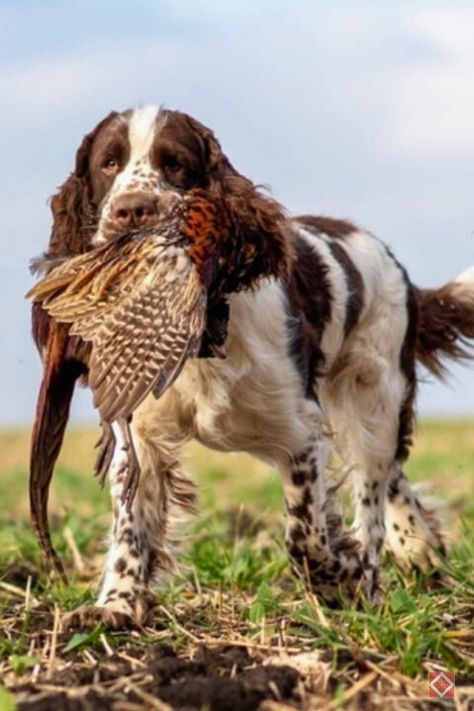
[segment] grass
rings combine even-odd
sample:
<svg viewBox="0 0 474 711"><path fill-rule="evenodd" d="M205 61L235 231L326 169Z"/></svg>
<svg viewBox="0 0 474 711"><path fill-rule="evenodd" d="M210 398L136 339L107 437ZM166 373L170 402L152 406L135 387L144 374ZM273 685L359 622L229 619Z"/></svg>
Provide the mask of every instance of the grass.
<svg viewBox="0 0 474 711"><path fill-rule="evenodd" d="M27 492L28 432L0 432L2 459L2 499L0 505L0 677L7 688L0 687L0 710L14 708L14 697L22 708L112 708L124 711L142 708L260 708L271 711L293 708L434 708L428 697L428 671L443 670L456 671L457 709L474 701L474 422L423 422L408 469L411 479L428 481L433 492L445 502L451 550L446 561L442 561L443 583L435 587L421 574L403 575L387 560L383 576L385 596L380 607L348 606L336 611L323 606L289 575L283 540L282 490L278 474L242 455L222 455L191 446L187 462L200 486L201 517L190 525L182 547L180 574L160 581L154 625L128 633L112 634L98 627L90 633L63 633L58 628L59 613L93 599L93 580L100 568L109 516L108 496L91 476L96 433L90 430L70 431L54 479L50 516L56 546L67 566L71 577L69 586L50 580L41 569L37 547L29 526Z"/></svg>

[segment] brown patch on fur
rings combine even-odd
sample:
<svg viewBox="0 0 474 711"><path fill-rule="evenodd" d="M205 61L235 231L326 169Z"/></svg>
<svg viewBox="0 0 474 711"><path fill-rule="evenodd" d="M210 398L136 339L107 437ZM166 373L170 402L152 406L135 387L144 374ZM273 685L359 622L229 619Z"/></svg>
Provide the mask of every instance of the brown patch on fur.
<svg viewBox="0 0 474 711"><path fill-rule="evenodd" d="M223 153L219 143L211 130L192 117L180 111L164 110L159 114L160 119L165 118L165 123L157 136L152 158L153 164L161 170L169 185L186 190L196 187L208 188L210 183L215 177L215 172L222 162L223 158Z"/></svg>
<svg viewBox="0 0 474 711"><path fill-rule="evenodd" d="M304 383L305 389L308 396L314 396L315 379L322 373L324 366L324 357L320 345L325 325L330 320L332 297L327 265L321 260L318 254L303 238L296 236L294 240L295 260L290 274L286 282L286 289L289 305L290 317L296 320L296 324L291 326L293 330L293 342L290 354L295 361Z"/></svg>
<svg viewBox="0 0 474 711"><path fill-rule="evenodd" d="M346 337L357 323L364 304L364 283L361 274L352 261L343 247L336 240L332 240L328 245L331 251L332 255L340 265L344 271L348 290L348 296L346 304L346 315L344 327Z"/></svg>
<svg viewBox="0 0 474 711"><path fill-rule="evenodd" d="M79 254L87 250L90 246L90 240L96 228L96 207L92 204L93 190L90 175L89 166L92 147L100 132L105 128L119 115L113 111L97 125L94 130L85 136L76 154L75 170L62 185L59 190L51 199L51 208L53 216L53 223L48 250L48 255L60 254L69 255Z"/></svg>
<svg viewBox="0 0 474 711"><path fill-rule="evenodd" d="M419 312L415 289L411 284L405 271L403 269L407 290L407 298L406 303L408 322L404 340L400 354L400 368L406 378L406 392L400 410L397 447L395 457L399 462L407 459L412 441L413 426L415 417L414 412L414 403L416 392L416 356Z"/></svg>
<svg viewBox="0 0 474 711"><path fill-rule="evenodd" d="M358 227L349 221L322 216L304 215L293 217L294 221L301 224L315 232L325 234L333 238L341 238L358 231Z"/></svg>
<svg viewBox="0 0 474 711"><path fill-rule="evenodd" d="M250 286L259 278L269 276L284 278L289 274L293 256L290 228L282 207L275 201L264 195L248 179L236 174L224 176L221 184L217 187L217 191L224 200L224 205L230 216L232 236L221 253L221 261L216 278L216 284L225 279L228 291L237 291ZM227 272L230 264L234 272L231 280ZM211 188L211 196L216 188Z"/></svg>
<svg viewBox="0 0 474 711"><path fill-rule="evenodd" d="M222 206L226 219L226 237L219 246L219 259L208 293L207 325L200 356L219 354L227 333L228 309L226 298L227 294L251 287L261 278L271 276L287 279L291 269L293 260L292 229L282 206L263 192L248 179L236 171L223 151L213 132L194 118L178 111L166 111L166 124L159 134L156 149L157 162L171 184L179 188L198 187L210 201ZM172 158L179 166L171 175L166 165Z"/></svg>
<svg viewBox="0 0 474 711"><path fill-rule="evenodd" d="M468 339L474 339L474 286L471 285L471 293L467 284L452 282L438 289L416 289L416 296L420 311L420 318L416 356L425 367L437 377L443 377L447 371L442 359L447 358L457 360L473 358L472 344L468 343Z"/></svg>
<svg viewBox="0 0 474 711"><path fill-rule="evenodd" d="M259 278L272 275L283 278L288 275L292 263L291 229L283 207L276 201L264 193L247 178L238 173L227 158L213 132L194 118L177 111L164 111L166 123L157 136L155 150L156 162L172 186L185 190L192 188L203 189L211 200L222 204L229 218L229 238L221 251L221 260L215 279L215 285L225 284L225 289L219 286L219 291L234 292L249 287ZM171 174L167 165L172 158L174 170Z"/></svg>

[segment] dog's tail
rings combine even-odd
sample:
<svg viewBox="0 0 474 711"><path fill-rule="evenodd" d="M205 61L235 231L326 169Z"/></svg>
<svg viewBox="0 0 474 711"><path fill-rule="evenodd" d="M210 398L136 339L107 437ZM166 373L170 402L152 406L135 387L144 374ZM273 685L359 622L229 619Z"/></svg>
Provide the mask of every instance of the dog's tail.
<svg viewBox="0 0 474 711"><path fill-rule="evenodd" d="M474 357L474 265L453 281L438 289L417 289L417 297L419 308L419 324L416 357L427 369L437 377L442 378L446 372L445 359L463 360Z"/></svg>

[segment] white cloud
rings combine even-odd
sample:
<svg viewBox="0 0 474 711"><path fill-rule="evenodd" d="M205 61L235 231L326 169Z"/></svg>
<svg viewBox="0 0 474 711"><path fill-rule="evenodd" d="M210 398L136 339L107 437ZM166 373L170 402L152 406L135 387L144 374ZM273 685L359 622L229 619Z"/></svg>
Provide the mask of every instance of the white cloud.
<svg viewBox="0 0 474 711"><path fill-rule="evenodd" d="M392 122L390 128L393 149L411 157L422 155L432 158L474 154L474 8L451 8L424 10L414 15L414 30L422 40L432 45L441 59L437 61L419 60L416 64L403 67L394 83L393 92Z"/></svg>
<svg viewBox="0 0 474 711"><path fill-rule="evenodd" d="M161 40L153 43L109 43L93 50L86 48L82 51L62 55L46 61L35 61L14 66L4 66L0 71L0 80L5 108L2 121L15 121L38 128L38 121L46 121L60 114L62 119L79 110L83 113L98 105L110 110L112 101L122 101L124 107L129 105L131 96L139 102L153 72L173 67L179 68L177 42Z"/></svg>

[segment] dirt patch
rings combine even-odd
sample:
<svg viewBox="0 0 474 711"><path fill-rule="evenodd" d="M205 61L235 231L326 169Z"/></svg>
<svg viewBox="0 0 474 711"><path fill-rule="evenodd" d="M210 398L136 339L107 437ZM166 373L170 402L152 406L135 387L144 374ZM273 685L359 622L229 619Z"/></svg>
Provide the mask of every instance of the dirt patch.
<svg viewBox="0 0 474 711"><path fill-rule="evenodd" d="M24 589L27 585L29 577L31 580L31 585L34 586L39 578L39 572L37 566L27 561L21 561L8 566L2 574L2 581Z"/></svg>
<svg viewBox="0 0 474 711"><path fill-rule="evenodd" d="M161 700L172 709L183 711L206 708L210 711L255 711L264 700L283 701L295 708L299 707L298 691L299 673L289 666L263 665L244 648L228 647L213 649L198 647L192 658L179 655L167 645L148 649L142 658L131 658L125 662L122 655L111 655L105 662L95 665L85 664L77 658L73 664L57 672L48 682L29 683L11 689L15 694L20 711L74 711L131 708L130 704L145 708L153 708L150 697Z"/></svg>

